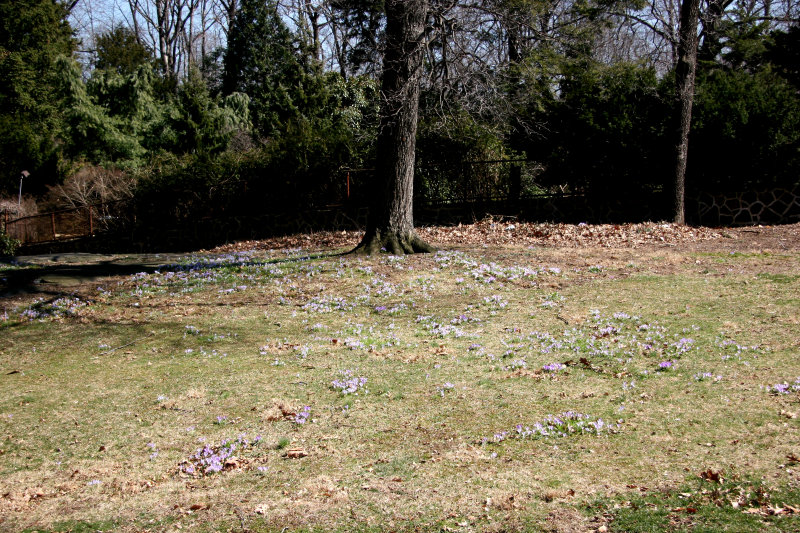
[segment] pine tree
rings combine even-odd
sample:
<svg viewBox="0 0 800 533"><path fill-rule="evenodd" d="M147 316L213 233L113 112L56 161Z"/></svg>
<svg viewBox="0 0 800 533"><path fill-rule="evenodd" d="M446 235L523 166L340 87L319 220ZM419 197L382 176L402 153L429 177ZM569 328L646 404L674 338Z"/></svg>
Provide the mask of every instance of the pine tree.
<svg viewBox="0 0 800 533"><path fill-rule="evenodd" d="M2 0L0 4L0 112L0 189L9 189L16 186L19 173L23 170L29 170L33 184L55 178L58 166L58 153L55 139L60 126L60 106L55 94L56 82L53 67L58 56L70 56L76 46L67 19L68 12L64 5L54 0Z"/></svg>
<svg viewBox="0 0 800 533"><path fill-rule="evenodd" d="M292 34L280 18L275 1L268 0L243 0L230 29L228 47L225 54L222 87L223 94L244 93L250 97L250 111L254 128L264 137L274 136L298 113L304 76L303 66L296 53Z"/></svg>

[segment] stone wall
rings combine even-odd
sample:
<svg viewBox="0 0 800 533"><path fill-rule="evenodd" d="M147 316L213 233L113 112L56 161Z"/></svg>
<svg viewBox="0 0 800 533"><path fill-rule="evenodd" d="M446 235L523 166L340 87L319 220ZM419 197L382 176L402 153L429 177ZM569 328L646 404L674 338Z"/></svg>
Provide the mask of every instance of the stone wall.
<svg viewBox="0 0 800 533"><path fill-rule="evenodd" d="M800 187L793 190L781 189L712 195L708 193L702 193L698 199L694 213L688 213L691 222L703 225L718 226L753 225L764 223L792 223L800 221Z"/></svg>

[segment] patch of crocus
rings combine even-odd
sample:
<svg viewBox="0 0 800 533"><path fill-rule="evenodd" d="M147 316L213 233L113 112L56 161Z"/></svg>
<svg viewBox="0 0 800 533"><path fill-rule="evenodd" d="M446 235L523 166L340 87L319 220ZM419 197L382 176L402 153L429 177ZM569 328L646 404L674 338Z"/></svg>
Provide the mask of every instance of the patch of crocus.
<svg viewBox="0 0 800 533"><path fill-rule="evenodd" d="M658 368L659 371L665 371L670 370L673 366L674 365L672 361L666 360L668 361L663 361L659 363Z"/></svg>
<svg viewBox="0 0 800 533"><path fill-rule="evenodd" d="M715 375L710 372L699 373L694 375L694 381L706 381L710 380L714 382L718 382L722 379L722 375Z"/></svg>
<svg viewBox="0 0 800 533"><path fill-rule="evenodd" d="M89 305L76 297L63 297L47 303L43 299L39 299L19 314L20 318L27 320L43 320L52 318L55 319L69 317L77 315L79 310Z"/></svg>
<svg viewBox="0 0 800 533"><path fill-rule="evenodd" d="M449 382L445 382L444 384L437 388L437 390L438 394L442 397L444 397L446 391L454 388L455 386L454 384Z"/></svg>
<svg viewBox="0 0 800 533"><path fill-rule="evenodd" d="M351 370L342 370L340 373L342 377L331 382L331 387L344 395L357 394L360 392L367 393L366 385L367 381L367 377L356 377Z"/></svg>
<svg viewBox="0 0 800 533"><path fill-rule="evenodd" d="M297 424L305 424L308 420L310 416L310 406L305 406L303 409L295 414L294 422Z"/></svg>
<svg viewBox="0 0 800 533"><path fill-rule="evenodd" d="M491 442L498 443L510 439L562 438L573 435L586 434L598 435L602 433L615 432L620 427L616 424L608 424L603 419L572 411L568 411L557 415L548 415L542 420L531 425L517 424L513 430L495 433L493 439L483 439L484 444Z"/></svg>
<svg viewBox="0 0 800 533"><path fill-rule="evenodd" d="M775 384L767 387L768 392L778 395L779 394L789 394L790 390L788 384L782 383L784 384Z"/></svg>
<svg viewBox="0 0 800 533"><path fill-rule="evenodd" d="M800 392L800 376L791 384L787 383L787 382L770 385L766 387L767 392L776 395L782 395L789 394L795 392Z"/></svg>
<svg viewBox="0 0 800 533"><path fill-rule="evenodd" d="M690 338L683 337L673 344L676 349L678 353L684 353L692 349L694 344L694 340Z"/></svg>
<svg viewBox="0 0 800 533"><path fill-rule="evenodd" d="M563 363L554 362L543 366L542 369L543 371L551 373L555 373L565 369L566 367Z"/></svg>
<svg viewBox="0 0 800 533"><path fill-rule="evenodd" d="M197 476L208 475L220 472L233 463L234 453L238 450L248 450L256 446L261 442L261 437L256 437L253 441L248 440L246 434L241 434L236 439L224 440L218 445L206 445L199 449L192 455L181 463L180 468L181 472L188 475Z"/></svg>
<svg viewBox="0 0 800 533"><path fill-rule="evenodd" d="M527 368L527 363L524 358L520 358L511 361L505 368L505 369L510 371L519 370Z"/></svg>

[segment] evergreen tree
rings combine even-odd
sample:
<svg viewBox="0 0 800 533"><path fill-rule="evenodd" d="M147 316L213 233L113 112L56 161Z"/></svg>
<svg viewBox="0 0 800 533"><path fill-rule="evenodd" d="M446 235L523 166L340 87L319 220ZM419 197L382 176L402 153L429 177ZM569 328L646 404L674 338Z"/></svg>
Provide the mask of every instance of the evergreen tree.
<svg viewBox="0 0 800 533"><path fill-rule="evenodd" d="M75 44L67 18L67 8L55 0L0 0L0 117L0 190L15 188L21 170L28 170L31 174L31 182L42 186L56 177L58 170L58 155L55 138L60 125L60 106L55 94L56 81L53 66L58 56L70 56L74 50Z"/></svg>
<svg viewBox="0 0 800 533"><path fill-rule="evenodd" d="M165 152L180 154L194 153L208 155L223 151L235 132L249 128L246 94L234 93L225 98L213 97L199 72L194 71L179 85L175 94L160 91L160 80L152 65L142 65L133 73L124 76L113 70L95 70L88 81L84 81L79 67L75 61L62 57L57 61L64 120L62 146L63 154L75 161L86 161L96 164L110 164L129 168L141 166L153 155Z"/></svg>
<svg viewBox="0 0 800 533"><path fill-rule="evenodd" d="M130 29L124 26L119 25L114 28L96 37L95 41L96 47L96 55L95 68L101 70L110 70L122 75L131 75L141 66L154 62L153 51L145 45L140 43L135 33Z"/></svg>
<svg viewBox="0 0 800 533"><path fill-rule="evenodd" d="M275 136L292 118L297 116L303 99L304 69L296 53L293 36L278 14L276 3L271 0L243 0L229 32L228 48L225 54L222 87L223 95L241 91L250 97L250 110L253 124L257 132L264 137Z"/></svg>

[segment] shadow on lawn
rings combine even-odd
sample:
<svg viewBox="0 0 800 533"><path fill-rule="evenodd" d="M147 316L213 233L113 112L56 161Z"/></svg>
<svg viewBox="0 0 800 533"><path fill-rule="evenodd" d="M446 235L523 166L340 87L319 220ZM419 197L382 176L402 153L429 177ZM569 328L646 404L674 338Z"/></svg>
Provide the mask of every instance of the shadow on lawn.
<svg viewBox="0 0 800 533"><path fill-rule="evenodd" d="M106 281L110 278L144 273L151 274L157 272L183 271L192 265L192 259L205 257L212 260L196 264L206 269L228 268L232 266L253 267L344 256L349 252L335 252L331 253L317 253L294 257L278 258L261 261L245 260L240 262L214 261L215 255L204 256L187 254L157 254L114 256L104 256L92 254L63 254L19 257L10 262L0 263L0 299L29 294L50 296L54 299L70 294L85 284Z"/></svg>

